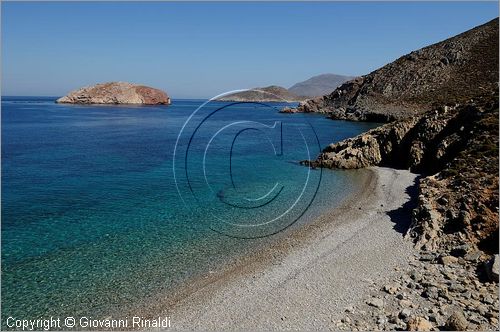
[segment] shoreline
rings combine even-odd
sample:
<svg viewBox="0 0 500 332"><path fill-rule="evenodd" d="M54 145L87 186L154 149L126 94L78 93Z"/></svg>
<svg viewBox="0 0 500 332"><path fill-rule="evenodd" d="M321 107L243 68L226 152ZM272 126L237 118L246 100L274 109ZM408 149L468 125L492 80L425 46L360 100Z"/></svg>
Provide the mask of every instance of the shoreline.
<svg viewBox="0 0 500 332"><path fill-rule="evenodd" d="M272 244L264 247L250 257L245 257L219 271L189 282L168 299L154 299L156 311L170 317L174 329L295 328L313 328L318 329L335 328L334 321L343 317L346 308L362 302L371 287L388 277L407 264L414 251L410 241L404 240L401 231L410 220L400 220L402 206L411 199L406 192L414 183L416 175L409 172L377 167L366 170L359 188L339 206L326 212L314 221L305 225L278 239ZM302 317L308 317L312 320L305 321Z"/></svg>

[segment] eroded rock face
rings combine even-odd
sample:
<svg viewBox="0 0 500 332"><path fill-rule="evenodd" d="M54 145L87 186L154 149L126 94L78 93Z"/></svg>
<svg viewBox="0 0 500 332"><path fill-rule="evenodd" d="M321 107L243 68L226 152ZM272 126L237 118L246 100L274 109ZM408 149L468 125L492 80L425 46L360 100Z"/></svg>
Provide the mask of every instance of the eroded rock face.
<svg viewBox="0 0 500 332"><path fill-rule="evenodd" d="M392 156L399 148L399 146L408 133L415 125L419 119L417 116L412 118L400 121L393 124L388 124L371 130L365 133L328 146L323 151L316 161L311 162L312 165L330 168L355 169L379 165L385 165Z"/></svg>
<svg viewBox="0 0 500 332"><path fill-rule="evenodd" d="M166 93L157 89L145 86L122 82L110 82L82 88L73 91L56 101L58 103L85 104L133 104L156 105L167 105L171 103L170 99Z"/></svg>

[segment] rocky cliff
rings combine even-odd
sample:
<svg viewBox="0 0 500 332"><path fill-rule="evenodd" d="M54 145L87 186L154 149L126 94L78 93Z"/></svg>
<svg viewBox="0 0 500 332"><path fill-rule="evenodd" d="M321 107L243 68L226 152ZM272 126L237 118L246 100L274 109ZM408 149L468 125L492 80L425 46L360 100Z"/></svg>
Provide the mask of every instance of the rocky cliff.
<svg viewBox="0 0 500 332"><path fill-rule="evenodd" d="M278 86L269 86L267 87L251 89L246 91L230 94L219 98L216 100L223 101L248 102L290 102L304 100L306 97L301 97L294 94L282 87Z"/></svg>
<svg viewBox="0 0 500 332"><path fill-rule="evenodd" d="M389 121L419 114L435 106L447 103L459 103L484 94L484 91L496 90L498 86L499 61L498 56L498 18L485 24L443 41L410 53L383 67L369 74L344 83L330 94L302 102L296 110L303 112L315 112L328 113L331 118L359 121Z"/></svg>
<svg viewBox="0 0 500 332"><path fill-rule="evenodd" d="M73 91L61 98L57 99L56 103L87 104L134 104L157 105L166 105L170 104L170 99L166 93L160 90L150 87L123 82L110 82L82 88Z"/></svg>

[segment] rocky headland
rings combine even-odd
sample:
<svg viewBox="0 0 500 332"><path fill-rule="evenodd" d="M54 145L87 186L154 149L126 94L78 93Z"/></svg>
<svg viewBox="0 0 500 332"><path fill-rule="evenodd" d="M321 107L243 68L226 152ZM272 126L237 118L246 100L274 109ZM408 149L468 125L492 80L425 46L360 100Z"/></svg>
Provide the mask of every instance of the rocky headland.
<svg viewBox="0 0 500 332"><path fill-rule="evenodd" d="M440 107L426 113L384 125L357 136L326 147L316 160L301 162L307 165L330 168L355 169L373 166L382 166L409 170L423 175L419 183L419 193L411 227L407 236L414 238L418 247L427 251L436 251L443 250L451 252L457 243L475 246L489 253L498 253L498 121L498 95L482 98L468 103Z"/></svg>
<svg viewBox="0 0 500 332"><path fill-rule="evenodd" d="M167 94L161 90L141 85L138 85L125 82L110 82L82 88L72 91L67 95L56 100L57 103L84 104L133 104L156 105L169 105L171 101Z"/></svg>
<svg viewBox="0 0 500 332"><path fill-rule="evenodd" d="M307 98L305 97L297 96L289 91L285 88L278 86L273 85L273 86L252 89L244 91L230 94L216 99L219 101L246 102L294 102L304 100Z"/></svg>
<svg viewBox="0 0 500 332"><path fill-rule="evenodd" d="M301 162L316 167L351 169L379 166L410 170L421 175L417 182L411 203L401 208L401 212L411 211L411 222L404 236L413 242L418 252L408 268L400 270L397 276L383 284L375 284L364 305L346 309L346 317L336 322L336 328L351 330L405 329L410 330L498 330L499 299L498 295L499 255L499 182L498 33L498 18L488 23L442 42L412 53L370 74L344 84L330 95L300 105L298 110L328 113L332 118L359 121L393 121L358 136L327 146L316 160Z"/></svg>

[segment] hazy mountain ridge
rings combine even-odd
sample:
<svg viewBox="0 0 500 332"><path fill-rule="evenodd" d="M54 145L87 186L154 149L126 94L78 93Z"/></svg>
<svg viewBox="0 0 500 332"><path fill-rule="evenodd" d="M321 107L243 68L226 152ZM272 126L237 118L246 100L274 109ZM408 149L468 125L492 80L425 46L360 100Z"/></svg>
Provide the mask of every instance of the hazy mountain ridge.
<svg viewBox="0 0 500 332"><path fill-rule="evenodd" d="M333 74L327 73L329 74L323 74L312 77L304 81L295 84L291 87L288 90L296 95L301 96L316 97L331 93L339 86L344 83L355 78L352 76L348 76Z"/></svg>
<svg viewBox="0 0 500 332"><path fill-rule="evenodd" d="M290 92L285 88L280 86L272 85L273 86L255 88L244 91L230 94L216 99L222 101L249 102L291 102L305 100L307 97L301 97L294 94Z"/></svg>
<svg viewBox="0 0 500 332"><path fill-rule="evenodd" d="M226 101L271 102L294 101L303 101L309 98L332 92L336 88L343 83L353 78L354 77L332 74L322 74L310 78L304 81L295 84L289 89L275 85L264 87L260 87L241 92L227 95L223 97L217 98L217 100Z"/></svg>

